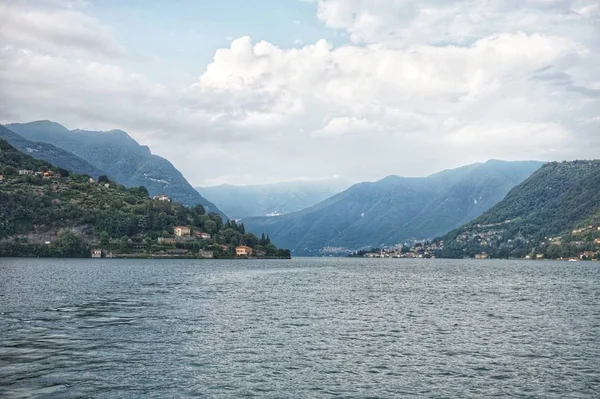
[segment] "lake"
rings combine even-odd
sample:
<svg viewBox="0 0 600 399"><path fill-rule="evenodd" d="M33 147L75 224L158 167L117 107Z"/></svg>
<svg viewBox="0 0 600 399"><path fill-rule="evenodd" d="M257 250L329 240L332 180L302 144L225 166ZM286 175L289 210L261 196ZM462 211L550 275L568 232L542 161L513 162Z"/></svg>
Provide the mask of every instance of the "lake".
<svg viewBox="0 0 600 399"><path fill-rule="evenodd" d="M573 398L600 397L600 262L469 261L389 259L299 258L291 260L91 260L0 259L0 397L93 397L97 398L166 397L348 398L445 397L540 397Z"/></svg>

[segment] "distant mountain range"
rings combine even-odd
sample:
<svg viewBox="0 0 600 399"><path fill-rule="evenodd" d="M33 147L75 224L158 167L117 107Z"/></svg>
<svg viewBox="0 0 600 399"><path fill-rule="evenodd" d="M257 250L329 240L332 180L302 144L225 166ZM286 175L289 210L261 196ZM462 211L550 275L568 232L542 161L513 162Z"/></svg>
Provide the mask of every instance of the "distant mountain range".
<svg viewBox="0 0 600 399"><path fill-rule="evenodd" d="M208 187L196 187L200 194L215 204L230 217L236 219L254 216L274 216L286 214L302 210L318 203L346 189L352 184L348 181L340 178L320 181L309 181L287 182L272 184L243 186L223 185Z"/></svg>
<svg viewBox="0 0 600 399"><path fill-rule="evenodd" d="M485 252L488 256L500 258L540 255L552 258L578 256L584 251L600 251L600 161L551 162L545 165L526 180L509 192L505 199L471 222L447 234L444 238L444 246L443 257L471 257Z"/></svg>
<svg viewBox="0 0 600 399"><path fill-rule="evenodd" d="M207 210L222 213L214 204L204 198L190 185L179 171L167 160L157 155L153 155L148 147L139 144L125 132L120 130L102 131L69 130L56 122L46 121L35 121L37 122L9 124L5 127L29 141L49 144L69 152L86 161L98 169L106 172L111 178L127 187L145 186L151 195L157 195L164 194L176 201L186 205L202 204ZM84 173L81 168L69 167L77 173ZM29 152L33 157L38 157L36 152ZM60 162L55 163L60 166Z"/></svg>
<svg viewBox="0 0 600 399"><path fill-rule="evenodd" d="M325 247L336 247L356 249L368 246L390 245L411 240L434 238L460 226L479 216L501 200L510 190L529 176L544 163L534 161L512 162L492 160L438 173L424 178L409 178L390 176L376 182L360 183L307 209L277 217L254 217L242 219L247 229L254 232L269 231L272 241L278 245L293 249L295 254L316 255Z"/></svg>
<svg viewBox="0 0 600 399"><path fill-rule="evenodd" d="M17 134L1 125L0 126L0 138L5 140L10 144L19 150L32 156L37 159L45 161L62 168L74 171L77 173L84 174L97 178L102 175L108 174L81 158L69 152L55 146L47 143L30 141Z"/></svg>

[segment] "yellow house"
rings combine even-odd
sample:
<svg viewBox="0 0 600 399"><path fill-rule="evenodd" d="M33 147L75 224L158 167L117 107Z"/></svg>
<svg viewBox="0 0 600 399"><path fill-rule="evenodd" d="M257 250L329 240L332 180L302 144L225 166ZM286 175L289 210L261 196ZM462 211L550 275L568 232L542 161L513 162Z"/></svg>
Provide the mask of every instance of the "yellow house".
<svg viewBox="0 0 600 399"><path fill-rule="evenodd" d="M252 248L244 245L243 245L236 247L236 255L239 256L250 256L252 253Z"/></svg>
<svg viewBox="0 0 600 399"><path fill-rule="evenodd" d="M174 234L179 237L185 236L189 236L191 232L190 228L186 226L177 226L175 227L174 228Z"/></svg>

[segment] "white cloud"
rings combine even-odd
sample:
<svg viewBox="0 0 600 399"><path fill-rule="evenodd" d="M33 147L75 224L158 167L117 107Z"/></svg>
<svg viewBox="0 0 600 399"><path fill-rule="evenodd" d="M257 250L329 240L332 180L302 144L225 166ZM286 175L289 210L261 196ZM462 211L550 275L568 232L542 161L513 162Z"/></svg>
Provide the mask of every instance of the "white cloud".
<svg viewBox="0 0 600 399"><path fill-rule="evenodd" d="M380 129L380 127L377 123L371 122L365 119L361 119L354 117L335 117L328 122L324 127L316 131L312 134L314 137L327 136L340 136L355 133L367 133L376 131Z"/></svg>
<svg viewBox="0 0 600 399"><path fill-rule="evenodd" d="M100 21L85 14L80 9L84 3L69 1L50 1L42 2L40 6L32 7L25 1L8 1L0 6L2 13L0 28L0 44L9 45L61 56L113 58L127 56L127 49L117 41L111 29Z"/></svg>
<svg viewBox="0 0 600 399"><path fill-rule="evenodd" d="M318 17L329 27L347 31L354 43L373 43L404 47L416 44L433 43L469 43L478 38L505 32L523 31L528 33L543 32L561 32L584 39L593 27L584 26L592 24L599 14L596 0L523 0L516 2L509 1L455 0L320 0L318 6Z"/></svg>
<svg viewBox="0 0 600 399"><path fill-rule="evenodd" d="M419 175L447 167L490 158L521 159L558 159L580 157L600 157L597 119L600 106L600 53L600 8L596 2L581 0L526 0L522 2L467 0L321 0L315 7L316 14L327 26L348 34L352 43L336 46L323 39L311 44L296 43L296 48L281 48L267 41L253 42L250 37L240 37L215 52L213 59L188 87L168 87L128 70L119 60L129 52L118 42L107 25L86 15L78 5L30 7L24 2L10 9L13 18L0 29L0 88L0 117L3 121L53 119L78 128L123 128L175 163L193 183L260 180L267 170L271 179L340 174L359 179L370 179L393 173ZM198 168L198 159L210 167Z"/></svg>

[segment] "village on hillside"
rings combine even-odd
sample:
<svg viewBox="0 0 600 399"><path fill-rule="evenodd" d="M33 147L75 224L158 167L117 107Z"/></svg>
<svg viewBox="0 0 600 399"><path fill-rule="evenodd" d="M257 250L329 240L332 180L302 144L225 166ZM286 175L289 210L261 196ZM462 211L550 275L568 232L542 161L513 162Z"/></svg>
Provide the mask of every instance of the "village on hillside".
<svg viewBox="0 0 600 399"><path fill-rule="evenodd" d="M239 258L243 259L254 258L262 259L269 258L290 258L290 253L285 250L277 250L264 236L260 238L254 247L245 244L235 245L218 244L212 235L206 232L196 231L190 226L174 226L171 235L157 237L156 242L149 239L137 245L131 241L127 251L115 251L96 248L91 250L91 258L189 258L209 259L220 258ZM109 244L123 244L118 240L109 240ZM155 200L166 201L162 195L161 198L154 197Z"/></svg>

